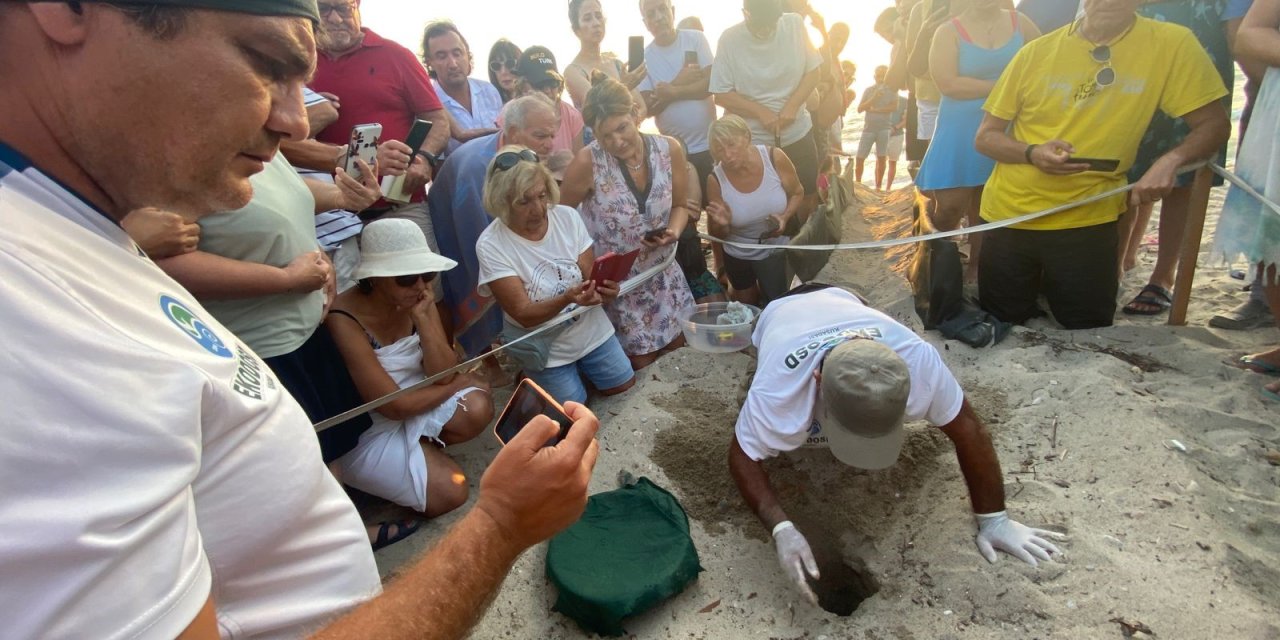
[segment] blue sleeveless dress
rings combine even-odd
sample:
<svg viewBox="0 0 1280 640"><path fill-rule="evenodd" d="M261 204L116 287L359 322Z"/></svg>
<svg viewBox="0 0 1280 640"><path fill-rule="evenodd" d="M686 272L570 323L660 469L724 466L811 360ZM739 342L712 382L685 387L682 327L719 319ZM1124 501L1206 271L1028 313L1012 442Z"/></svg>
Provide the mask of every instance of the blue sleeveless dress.
<svg viewBox="0 0 1280 640"><path fill-rule="evenodd" d="M983 105L986 99L958 100L945 96L941 99L937 130L916 178L917 187L926 191L940 189L982 186L986 183L994 168L995 161L977 151L974 145L974 139L984 116ZM958 56L958 75L993 81L997 79L1024 43L1023 37L1016 13L1010 12L1014 27L1012 37L1001 48L987 49L974 44L957 19L952 21L960 36Z"/></svg>

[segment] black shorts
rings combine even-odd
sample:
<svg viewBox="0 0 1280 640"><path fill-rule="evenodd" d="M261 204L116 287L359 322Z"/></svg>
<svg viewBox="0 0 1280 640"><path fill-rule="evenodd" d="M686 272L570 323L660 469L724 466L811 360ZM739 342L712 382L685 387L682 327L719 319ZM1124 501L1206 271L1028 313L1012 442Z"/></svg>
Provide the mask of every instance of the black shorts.
<svg viewBox="0 0 1280 640"><path fill-rule="evenodd" d="M923 140L917 139L918 127L918 108L914 94L909 94L907 106L905 138L906 146L905 154L908 161L918 162L923 160L929 146L929 140Z"/></svg>
<svg viewBox="0 0 1280 640"><path fill-rule="evenodd" d="M296 399L314 424L363 404L342 358L325 325L321 324L304 344L292 353L263 359L287 391ZM371 426L370 415L363 414L318 433L323 459L327 464L355 448L361 434Z"/></svg>
<svg viewBox="0 0 1280 640"><path fill-rule="evenodd" d="M985 234L980 260L979 277L979 294L981 307L1004 322L1020 323L1045 314L1038 305L1038 296L1043 293L1056 320L1066 329L1082 329L1111 326L1116 311L1118 243L1117 222L1081 228L1043 231L1006 228L993 230Z"/></svg>
<svg viewBox="0 0 1280 640"><path fill-rule="evenodd" d="M812 128L801 139L781 149L788 157L794 166L806 196L812 196L818 194L817 181L820 165L814 141L814 133Z"/></svg>
<svg viewBox="0 0 1280 640"><path fill-rule="evenodd" d="M759 285L760 304L762 308L772 301L785 295L789 282L789 275L787 271L786 252L778 249L764 259L756 260L748 260L735 257L726 253L724 257L724 264L727 277L734 289L743 290Z"/></svg>

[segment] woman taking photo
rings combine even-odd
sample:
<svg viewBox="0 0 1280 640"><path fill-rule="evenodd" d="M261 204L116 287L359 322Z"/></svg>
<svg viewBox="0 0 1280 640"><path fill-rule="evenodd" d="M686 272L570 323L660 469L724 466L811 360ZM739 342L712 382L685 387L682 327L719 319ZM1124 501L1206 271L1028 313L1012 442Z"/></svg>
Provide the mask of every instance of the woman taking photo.
<svg viewBox="0 0 1280 640"><path fill-rule="evenodd" d="M599 0L569 0L569 17L572 30L580 42L580 50L575 58L565 68L565 83L574 106L579 109L583 107L586 95L592 85L591 78L592 72L598 70L607 76L624 84L628 90L634 90L645 78L647 71L643 64L634 71L627 71L624 63L615 54L601 51L601 45L606 33L606 19Z"/></svg>
<svg viewBox="0 0 1280 640"><path fill-rule="evenodd" d="M325 321L362 399L365 403L412 385L457 364L457 356L446 337L430 286L438 273L456 266L455 262L431 252L419 227L407 219L382 219L366 225L361 238L361 261L354 274L359 284L339 295ZM466 502L469 487L459 465L444 453L441 447L465 442L479 434L493 416L493 403L485 383L470 375L454 375L388 403L371 413L372 425L361 437L356 447L333 464L339 480L355 488L433 517L452 511Z"/></svg>
<svg viewBox="0 0 1280 640"><path fill-rule="evenodd" d="M929 55L929 71L942 96L936 131L916 178L916 185L937 203L931 222L939 230L955 230L966 218L970 224L980 224L979 212L982 190L994 168L995 161L975 150L974 139L984 114L982 105L1004 69L1024 44L1041 34L1029 19L1014 11L1004 9L1002 0L972 0L959 15L938 27L934 35ZM969 237L971 248L966 279L976 282L981 242L980 233Z"/></svg>
<svg viewBox="0 0 1280 640"><path fill-rule="evenodd" d="M791 160L780 149L751 143L751 130L744 119L735 115L727 115L713 124L710 130L711 152L717 163L707 181L709 230L713 236L736 242L766 245L786 245L790 239L782 233L804 201L804 191ZM786 292L789 284L785 252L767 248L742 248L725 244L724 266L731 286L730 297L734 300L763 307Z"/></svg>
<svg viewBox="0 0 1280 640"><path fill-rule="evenodd" d="M622 254L642 248L631 273L636 274L666 261L688 221L686 186L688 175L683 148L675 139L659 135L642 135L637 128L635 104L631 93L621 84L597 72L585 101L584 118L595 131L596 140L579 152L566 170L562 190L562 203L578 209L600 255L609 252ZM655 361L659 355L684 345L679 319L681 312L694 306L689 287L678 264L673 260L664 270L624 296L604 306L636 371Z"/></svg>
<svg viewBox="0 0 1280 640"><path fill-rule="evenodd" d="M533 151L521 146L507 146L489 163L483 198L486 209L495 219L478 238L476 249L480 265L479 288L483 295L491 292L517 333L537 327L572 306L593 307L590 311L533 340L545 339L542 358L521 358L526 374L559 401L586 402L585 378L604 395L616 395L634 385L634 373L607 317L598 304L613 301L618 294L618 283L607 280L598 285L588 280L595 258L590 237L576 210L558 204L559 190L551 174Z"/></svg>

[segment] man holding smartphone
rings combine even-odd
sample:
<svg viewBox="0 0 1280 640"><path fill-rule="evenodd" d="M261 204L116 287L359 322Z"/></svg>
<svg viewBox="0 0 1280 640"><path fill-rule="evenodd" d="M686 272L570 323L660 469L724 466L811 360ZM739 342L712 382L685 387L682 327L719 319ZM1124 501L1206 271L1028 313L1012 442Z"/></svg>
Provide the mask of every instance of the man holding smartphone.
<svg viewBox="0 0 1280 640"><path fill-rule="evenodd" d="M250 178L273 160L281 141L307 137L302 87L315 62L314 25L319 18L314 0L167 0L163 2L0 2L0 175L0 330L7 338L0 356L0 387L7 394L0 449L0 615L7 637L127 637L212 639L219 637L464 637L520 552L574 522L585 506L587 485L597 453L595 416L579 404L565 406L574 423L565 441L553 449L539 449L558 429L550 419L536 419L499 453L482 479L477 504L430 552L383 590L364 529L352 504L323 464L310 421L259 358L141 252L118 224L127 212L148 205L180 213L188 222L250 202ZM237 96L230 102L206 100L208 95Z"/></svg>
<svg viewBox="0 0 1280 640"><path fill-rule="evenodd" d="M1004 220L1085 199L1125 185L1143 134L1157 110L1186 122L1190 130L1182 142L1154 162L1129 193L1127 203L1133 207L1157 200L1171 192L1180 167L1208 158L1226 141L1232 127L1220 99L1228 93L1208 54L1187 28L1137 16L1138 0L1085 0L1083 19L1024 45L997 81L984 106L986 113L975 140L977 150L998 162L982 195L981 217L988 222ZM979 294L982 307L1001 320L1018 324L1043 314L1037 299L1043 293L1056 321L1068 330L1111 326L1116 311L1119 215L1126 209L1126 196L1120 195L1039 219L986 233L979 270ZM1109 166L1072 158L1115 162Z"/></svg>

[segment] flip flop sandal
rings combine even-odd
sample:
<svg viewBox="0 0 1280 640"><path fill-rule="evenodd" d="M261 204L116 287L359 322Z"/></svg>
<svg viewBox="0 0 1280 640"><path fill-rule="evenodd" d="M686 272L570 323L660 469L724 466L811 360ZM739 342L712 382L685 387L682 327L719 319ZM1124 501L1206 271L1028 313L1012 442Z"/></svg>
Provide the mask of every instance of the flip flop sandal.
<svg viewBox="0 0 1280 640"><path fill-rule="evenodd" d="M1280 402L1280 394L1264 387L1261 389L1263 396L1269 399L1276 402Z"/></svg>
<svg viewBox="0 0 1280 640"><path fill-rule="evenodd" d="M1269 376L1280 377L1280 367L1254 357L1246 355L1241 357L1234 363L1228 363L1238 368Z"/></svg>
<svg viewBox="0 0 1280 640"><path fill-rule="evenodd" d="M1123 313L1130 315L1153 316L1166 312L1172 305L1172 292L1158 285L1148 283L1134 299L1123 308ZM1139 305L1144 305L1156 308L1150 309L1140 308Z"/></svg>
<svg viewBox="0 0 1280 640"><path fill-rule="evenodd" d="M403 520L401 521L390 521L380 523L379 529L376 539L371 546L374 552L391 545L403 540L418 531L422 524L422 520ZM390 534L392 527L395 527L397 532L394 536Z"/></svg>

